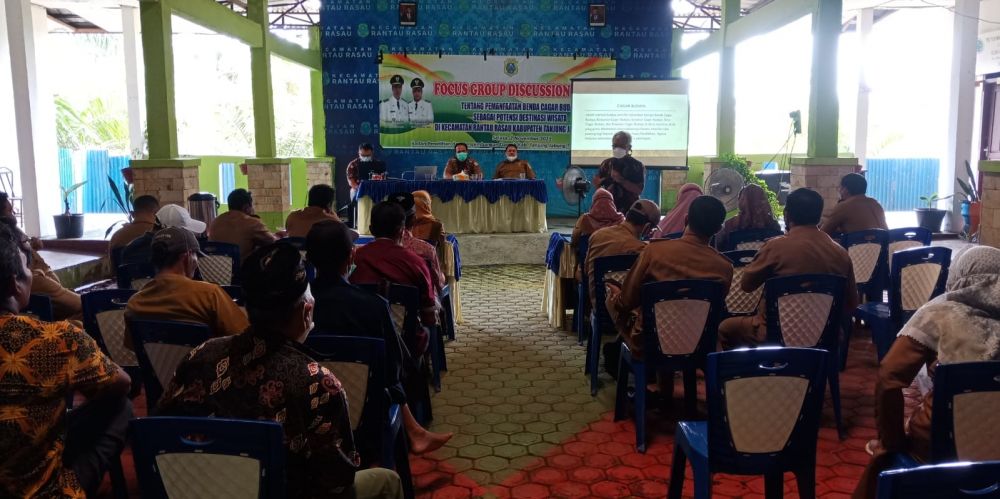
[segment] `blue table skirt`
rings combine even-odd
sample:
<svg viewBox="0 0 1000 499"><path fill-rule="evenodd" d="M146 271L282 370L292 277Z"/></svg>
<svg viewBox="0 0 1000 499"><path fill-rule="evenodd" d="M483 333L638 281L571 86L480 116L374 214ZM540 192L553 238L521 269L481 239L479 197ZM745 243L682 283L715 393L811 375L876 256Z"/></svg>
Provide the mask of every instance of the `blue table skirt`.
<svg viewBox="0 0 1000 499"><path fill-rule="evenodd" d="M448 234L445 239L453 246L454 260L455 271L454 272L456 281L459 281L461 277L461 260L459 247L459 243L457 237L453 234Z"/></svg>
<svg viewBox="0 0 1000 499"><path fill-rule="evenodd" d="M553 233L550 237L549 244L546 253L545 261L547 269L551 270L557 274L559 273L561 258L564 246L571 243L571 236L567 234Z"/></svg>
<svg viewBox="0 0 1000 499"><path fill-rule="evenodd" d="M496 202L502 197L506 197L515 203L520 202L525 196L530 196L541 203L547 203L547 192L544 180L517 180L457 181L446 180L424 181L385 180L381 181L362 181L357 193L357 197L369 197L376 201L381 201L385 199L391 194L402 191L409 192L424 190L445 202L449 202L456 196L460 196L464 201L469 202L481 196L486 198L491 204Z"/></svg>

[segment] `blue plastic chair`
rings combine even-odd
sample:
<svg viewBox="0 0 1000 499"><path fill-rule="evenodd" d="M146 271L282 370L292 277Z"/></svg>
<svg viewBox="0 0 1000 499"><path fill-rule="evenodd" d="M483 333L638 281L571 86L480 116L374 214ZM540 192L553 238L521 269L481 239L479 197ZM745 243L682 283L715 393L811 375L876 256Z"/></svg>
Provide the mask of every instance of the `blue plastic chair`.
<svg viewBox="0 0 1000 499"><path fill-rule="evenodd" d="M98 344L102 351L127 372L133 381L133 391L141 386L140 380L141 376L136 355L133 351L124 345L124 341L127 329L125 324L124 311L128 301L137 291L130 289L109 289L89 292L81 295L83 321L84 329Z"/></svg>
<svg viewBox="0 0 1000 499"><path fill-rule="evenodd" d="M844 234L838 242L847 250L852 261L855 280L859 294L869 301L880 302L888 275L888 260L889 232L878 228Z"/></svg>
<svg viewBox="0 0 1000 499"><path fill-rule="evenodd" d="M371 242L375 239L373 236L359 236L359 238L355 241L355 245L357 246L361 246L367 244Z"/></svg>
<svg viewBox="0 0 1000 499"><path fill-rule="evenodd" d="M127 263L118 267L117 274L117 287L120 289L131 289L138 290L147 282L155 277L155 269L151 263Z"/></svg>
<svg viewBox="0 0 1000 499"><path fill-rule="evenodd" d="M240 285L240 256L239 245L217 242L200 241L201 250L205 255L198 258L198 266L201 272L203 280L221 285Z"/></svg>
<svg viewBox="0 0 1000 499"><path fill-rule="evenodd" d="M48 295L36 294L30 294L28 302L22 313L36 317L39 320L45 322L52 322L54 319L54 313L51 299Z"/></svg>
<svg viewBox="0 0 1000 499"><path fill-rule="evenodd" d="M718 249L721 251L752 250L759 250L768 239L785 234L781 230L759 229L747 229L745 230L740 230L730 233L726 247Z"/></svg>
<svg viewBox="0 0 1000 499"><path fill-rule="evenodd" d="M577 305L574 314L574 321L577 331L579 345L583 345L584 340L587 336L587 327L586 312L589 307L589 283L586 268L586 260L589 247L589 241L590 235L584 235L579 238L576 251L577 263L580 269L581 278L577 285Z"/></svg>
<svg viewBox="0 0 1000 499"><path fill-rule="evenodd" d="M815 349L765 347L708 354L706 379L708 410L708 421L682 421L677 424L668 498L680 499L685 477L685 464L690 459L694 477L694 498L705 499L711 497L712 473L765 476L765 497L781 497L783 488L783 472L792 472L796 476L800 497L815 497L816 451L828 356L826 351Z"/></svg>
<svg viewBox="0 0 1000 499"><path fill-rule="evenodd" d="M918 308L944 291L951 259L951 250L943 247L920 247L894 253L889 280L889 303L871 302L860 305L854 313L854 317L864 321L871 329L879 362L885 356L895 339L897 333Z"/></svg>
<svg viewBox="0 0 1000 499"><path fill-rule="evenodd" d="M806 274L773 278L766 281L765 288L767 342L783 346L821 349L829 352L828 377L838 433L843 440L847 435L842 422L839 383L839 363L833 360L840 359L840 345L839 336L843 305L842 301L846 279L840 276L824 274Z"/></svg>
<svg viewBox="0 0 1000 499"><path fill-rule="evenodd" d="M594 262L594 275L589 277L595 282L595 306L591 313L590 319L591 323L590 338L587 345L587 361L585 367L585 374L589 372L592 396L597 394L598 388L599 365L603 334L617 334L616 328L607 310L606 304L606 292L604 281L609 274L618 276L618 281L623 281L625 275L639 257L636 253L626 255L614 255L597 258Z"/></svg>
<svg viewBox="0 0 1000 499"><path fill-rule="evenodd" d="M409 450L405 434L402 429L401 407L388 399L386 388L384 340L375 338L348 336L313 330L304 345L312 350L312 357L332 372L342 384L347 395L352 429L354 433L356 445L363 461L363 466L369 466L374 462L379 462L383 467L396 470L400 476L409 497L413 496L413 486L408 457Z"/></svg>
<svg viewBox="0 0 1000 499"><path fill-rule="evenodd" d="M255 498L280 499L285 497L285 450L282 425L273 421L255 421L217 418L165 417L151 417L131 420L133 459L142 497L148 499L166 499L179 492L166 488L165 483L173 484L172 489L182 483L189 497L215 497L237 495L236 491L256 493ZM258 466L233 465L247 459L255 461ZM212 456L231 456L226 460L215 460Z"/></svg>
<svg viewBox="0 0 1000 499"><path fill-rule="evenodd" d="M401 331L404 338L416 334L417 328L421 325L419 319L419 293L417 289L411 286L402 285L393 283L389 285L384 297L390 303L390 314L397 320L399 307L402 307L404 312L401 323L396 324L397 330ZM441 372L447 370L444 348L439 328L435 326L427 327L429 336L428 349L431 355L432 384L438 393L441 389Z"/></svg>
<svg viewBox="0 0 1000 499"><path fill-rule="evenodd" d="M987 462L960 462L923 466L915 468L891 470L880 473L877 488L877 499L932 499L974 497L995 498L1000 497L1000 460Z"/></svg>
<svg viewBox="0 0 1000 499"><path fill-rule="evenodd" d="M741 316L751 316L756 315L763 291L762 286L749 293L742 290L741 282L745 268L753 261L757 254L757 250L743 250L721 253L732 263L734 270L732 282L729 292L725 299L725 318Z"/></svg>
<svg viewBox="0 0 1000 499"><path fill-rule="evenodd" d="M1000 461L1000 434L993 425L983 426L985 421L1000 411L1000 361L941 364L935 369L932 415L931 442L931 462L942 463L953 461Z"/></svg>
<svg viewBox="0 0 1000 499"><path fill-rule="evenodd" d="M932 232L926 228L918 227L889 229L889 242L887 254L887 272L891 266L891 262L894 252L924 246L930 246L932 237Z"/></svg>
<svg viewBox="0 0 1000 499"><path fill-rule="evenodd" d="M139 320L131 319L126 321L133 340L133 345L138 361L141 376L146 395L147 408L155 408L165 388L172 379L177 366L186 358L192 349L209 339L209 330L207 325L172 321Z"/></svg>
<svg viewBox="0 0 1000 499"><path fill-rule="evenodd" d="M718 326L724 310L723 286L720 282L703 280L676 280L643 284L641 295L642 304L643 350L641 358L635 357L625 342L621 345L615 409L615 421L624 419L627 406L627 385L630 372L635 378L636 448L643 454L646 449L646 401L647 371L683 371L685 408L688 415L695 414L697 400L696 369L705 369L707 355L716 349Z"/></svg>

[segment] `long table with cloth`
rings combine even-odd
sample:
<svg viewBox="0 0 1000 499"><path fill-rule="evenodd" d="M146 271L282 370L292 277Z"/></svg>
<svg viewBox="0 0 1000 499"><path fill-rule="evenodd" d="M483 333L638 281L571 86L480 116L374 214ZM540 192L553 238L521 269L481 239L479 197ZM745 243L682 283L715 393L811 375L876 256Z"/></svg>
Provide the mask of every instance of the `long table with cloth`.
<svg viewBox="0 0 1000 499"><path fill-rule="evenodd" d="M562 329L567 326L565 311L569 308L575 308L576 304L572 301L571 297L575 296L574 289L575 281L576 255L570 246L571 238L570 234L553 233L550 238L545 259L546 269L541 308L547 315L551 327Z"/></svg>
<svg viewBox="0 0 1000 499"><path fill-rule="evenodd" d="M422 190L429 192L433 199L433 214L442 222L446 232L459 234L470 233L486 234L495 233L538 233L547 231L546 210L547 192L544 180L509 180L461 181L444 180L424 181L391 180L375 181L363 180L357 191L357 229L363 234L368 234L371 208L377 203L384 200L391 194L402 191L411 192Z"/></svg>

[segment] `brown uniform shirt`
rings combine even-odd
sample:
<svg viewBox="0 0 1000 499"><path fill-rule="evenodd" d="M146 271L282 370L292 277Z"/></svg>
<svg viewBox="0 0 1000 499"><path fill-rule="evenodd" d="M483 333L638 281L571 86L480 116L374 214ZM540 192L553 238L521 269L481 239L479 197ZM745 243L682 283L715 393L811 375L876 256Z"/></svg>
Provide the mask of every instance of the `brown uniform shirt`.
<svg viewBox="0 0 1000 499"><path fill-rule="evenodd" d="M213 222L209 231L209 237L211 241L233 244L239 246L241 261L245 260L256 247L266 245L276 241L276 237L271 233L262 221L241 211L232 210L218 216Z"/></svg>
<svg viewBox="0 0 1000 499"><path fill-rule="evenodd" d="M650 244L642 251L636 263L625 277L620 294L608 298L609 311L614 307L613 318L617 312L616 322L623 339L635 353L642 350L642 339L641 313L638 309L641 305L641 286L646 283L672 280L693 279L718 281L722 283L724 295L728 293L733 277L733 267L730 261L709 245L707 241L687 230L680 239L657 241Z"/></svg>
<svg viewBox="0 0 1000 499"><path fill-rule="evenodd" d="M212 283L196 281L180 275L161 273L130 298L126 306L125 316L130 319L179 321L203 324L208 326L213 337L233 335L243 333L249 326L247 316L221 287ZM125 344L131 347L131 335L125 335Z"/></svg>
<svg viewBox="0 0 1000 499"><path fill-rule="evenodd" d="M846 278L843 302L844 310L854 310L858 302L852 262L846 250L827 235L815 227L794 226L785 235L768 240L758 252L753 262L746 267L740 284L743 290L749 292L759 288L767 280L773 277L807 274L829 274L842 276ZM720 326L720 339L726 347L758 343L764 340L766 329L764 296L762 296L757 315L752 317L738 317L725 320Z"/></svg>
<svg viewBox="0 0 1000 499"><path fill-rule="evenodd" d="M641 253L646 246L645 242L639 240L636 234L637 228L628 222L623 222L617 225L600 229L591 234L585 265L587 275L591 306L596 306L595 299L594 263L598 257Z"/></svg>
<svg viewBox="0 0 1000 499"><path fill-rule="evenodd" d="M320 207L310 206L299 210L291 212L286 219L285 223L285 227L288 233L288 237L305 237L313 225L318 222L327 220L340 221L339 217L335 214L331 213Z"/></svg>
<svg viewBox="0 0 1000 499"><path fill-rule="evenodd" d="M536 175L531 166L527 161L520 159L513 161L509 161L505 160L498 163L493 179L515 179L520 178L520 174L524 174L526 179L535 179Z"/></svg>
<svg viewBox="0 0 1000 499"><path fill-rule="evenodd" d="M848 233L872 229L888 229L883 207L875 199L862 195L855 195L840 201L833 209L821 226L821 230L829 234Z"/></svg>
<svg viewBox="0 0 1000 499"><path fill-rule="evenodd" d="M53 319L57 321L64 320L82 320L82 303L80 295L62 285L58 276L36 250L32 249L32 262L30 270L32 274L32 282L31 293L48 296L52 302Z"/></svg>
<svg viewBox="0 0 1000 499"><path fill-rule="evenodd" d="M137 238L154 229L155 216L137 214L133 221L123 225L116 231L112 235L109 241L109 255L111 250L124 247Z"/></svg>
<svg viewBox="0 0 1000 499"><path fill-rule="evenodd" d="M478 162L470 157L463 162L461 162L454 158L449 159L446 166L444 175L446 179L451 179L452 176L461 172L471 175L478 174L482 174L482 170Z"/></svg>

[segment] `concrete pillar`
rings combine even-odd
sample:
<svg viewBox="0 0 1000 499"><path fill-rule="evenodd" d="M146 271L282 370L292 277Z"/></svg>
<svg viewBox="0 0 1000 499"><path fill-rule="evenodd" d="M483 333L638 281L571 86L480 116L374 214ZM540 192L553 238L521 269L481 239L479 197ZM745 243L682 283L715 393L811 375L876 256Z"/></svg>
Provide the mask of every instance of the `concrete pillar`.
<svg viewBox="0 0 1000 499"><path fill-rule="evenodd" d="M822 0L816 2L812 16L813 48L811 66L811 82L809 106L807 148L807 155L811 158L836 158L838 154L838 136L839 102L837 94L837 47L841 30L842 0Z"/></svg>
<svg viewBox="0 0 1000 499"><path fill-rule="evenodd" d="M247 19L258 23L263 34L261 47L250 47L252 72L251 81L252 87L256 154L258 158L276 158L277 150L271 69L270 60L271 52L268 46L269 21L268 4L267 0L250 0L247 4Z"/></svg>
<svg viewBox="0 0 1000 499"><path fill-rule="evenodd" d="M252 193L256 212L264 223L272 230L283 227L286 217L291 211L291 194L290 161L286 159L264 158L256 158L246 160L248 183L248 190Z"/></svg>
<svg viewBox="0 0 1000 499"><path fill-rule="evenodd" d="M824 200L824 220L839 200L839 186L840 180L845 174L857 172L860 168L856 158L812 158L792 157L791 161L790 186L791 190L805 187L819 192Z"/></svg>
<svg viewBox="0 0 1000 499"><path fill-rule="evenodd" d="M24 228L28 234L43 236L54 234L53 216L62 212L62 204L59 194L59 182L53 96L45 86L38 67L39 56L47 31L48 20L45 8L31 4L30 0L5 0L4 5L6 17L14 107L14 119L16 130L20 180Z"/></svg>
<svg viewBox="0 0 1000 499"><path fill-rule="evenodd" d="M150 159L175 159L178 155L177 135L174 90L174 71L172 41L172 13L170 8L165 2L143 1L140 5L140 20L141 24L146 96L148 149Z"/></svg>
<svg viewBox="0 0 1000 499"><path fill-rule="evenodd" d="M718 155L735 154L735 133L736 129L735 96L735 85L736 81L735 68L735 46L727 43L726 34L729 24L739 19L740 15L740 0L723 0L721 5L722 15L722 31L723 41L720 56L719 82L717 108L717 148L716 152Z"/></svg>
<svg viewBox="0 0 1000 499"><path fill-rule="evenodd" d="M201 163L201 158L186 158L169 160L158 159L142 160L131 160L130 165L133 172L133 184L134 196L149 195L155 196L159 201L161 205L172 204L187 206L187 198L192 194L199 192L199 185L198 170Z"/></svg>
<svg viewBox="0 0 1000 499"><path fill-rule="evenodd" d="M306 158L306 185L307 189L317 185L323 184L333 186L333 162L331 158Z"/></svg>
<svg viewBox="0 0 1000 499"><path fill-rule="evenodd" d="M873 8L864 8L857 14L856 22L860 57L858 75L858 93L856 111L855 145L854 150L859 163L864 167L867 157L869 102L870 88L867 83L866 66L869 61L867 50L873 23Z"/></svg>
<svg viewBox="0 0 1000 499"><path fill-rule="evenodd" d="M144 151L144 144L145 140L143 127L144 117L144 111L143 107L144 93L139 77L139 70L141 63L139 59L140 22L139 17L139 11L137 7L122 5L120 9L121 12L126 83L127 108L131 158L141 158Z"/></svg>
<svg viewBox="0 0 1000 499"><path fill-rule="evenodd" d="M0 8L0 116L10 117L14 115L13 88L11 74L11 63L6 22L6 8ZM10 168L14 173L14 191L19 195L21 191L18 185L18 164L16 127L13 119L0 119L0 167Z"/></svg>
<svg viewBox="0 0 1000 499"><path fill-rule="evenodd" d="M980 231L980 243L986 245L1000 248L1000 161L980 161L979 168L983 174L982 197Z"/></svg>
<svg viewBox="0 0 1000 499"><path fill-rule="evenodd" d="M688 168L680 169L660 170L660 190L661 194L660 199L656 201L661 204L661 211L665 212L672 207L676 200L677 193L686 182L687 184Z"/></svg>
<svg viewBox="0 0 1000 499"><path fill-rule="evenodd" d="M963 163L970 160L973 130L972 117L974 113L976 82L975 69L978 34L979 0L955 0L953 42L948 129L948 150L940 169L938 190L938 194L943 197L953 194L958 190L956 178L969 179ZM951 232L959 232L963 226L960 211L961 195L945 202L946 206L941 207L950 210L950 214L946 219L943 230Z"/></svg>

